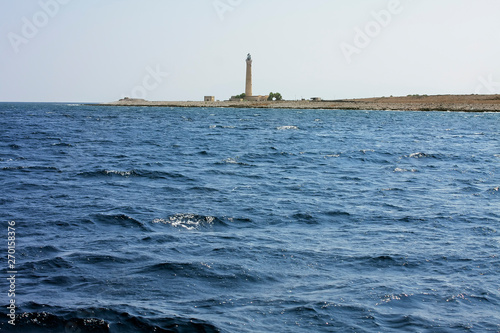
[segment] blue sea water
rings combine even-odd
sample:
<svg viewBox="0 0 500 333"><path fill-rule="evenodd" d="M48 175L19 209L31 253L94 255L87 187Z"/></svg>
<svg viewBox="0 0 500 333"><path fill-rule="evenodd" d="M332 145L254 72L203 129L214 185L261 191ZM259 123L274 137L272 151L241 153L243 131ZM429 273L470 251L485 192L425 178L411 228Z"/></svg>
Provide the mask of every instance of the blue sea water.
<svg viewBox="0 0 500 333"><path fill-rule="evenodd" d="M137 108L55 104L0 104L0 213L4 237L2 273L7 276L7 222L16 221L16 327L8 324L8 280L1 279L1 331L15 332L500 332L500 234L500 113L413 112L202 108Z"/></svg>

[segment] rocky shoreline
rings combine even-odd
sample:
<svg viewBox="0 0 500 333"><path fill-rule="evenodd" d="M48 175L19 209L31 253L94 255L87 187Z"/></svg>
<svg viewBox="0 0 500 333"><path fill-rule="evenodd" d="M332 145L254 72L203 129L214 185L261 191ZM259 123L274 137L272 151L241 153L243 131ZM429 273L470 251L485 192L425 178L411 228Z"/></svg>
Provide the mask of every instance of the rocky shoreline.
<svg viewBox="0 0 500 333"><path fill-rule="evenodd" d="M500 112L500 95L445 95L427 96L413 95L415 96L397 97L388 97L361 99L356 99L325 101L310 101L306 100L298 101L267 101L263 102L245 101L218 101L212 102L190 101L148 101L140 99L124 99L115 102L93 105L106 106L147 107L175 107L198 108L218 107L223 108L271 108L294 109L327 109L350 110L382 110L405 111L447 111L470 112Z"/></svg>

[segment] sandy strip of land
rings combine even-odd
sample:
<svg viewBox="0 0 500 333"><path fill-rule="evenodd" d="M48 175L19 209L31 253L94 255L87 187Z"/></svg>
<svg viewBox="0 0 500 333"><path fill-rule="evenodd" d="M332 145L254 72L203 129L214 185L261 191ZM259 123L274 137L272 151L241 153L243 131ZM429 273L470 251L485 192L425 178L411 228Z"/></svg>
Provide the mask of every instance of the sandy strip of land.
<svg viewBox="0 0 500 333"><path fill-rule="evenodd" d="M218 101L212 102L190 101L149 101L138 99L125 99L115 102L100 104L96 104L103 106L118 106L175 107L191 107L195 108L206 107L247 108L272 108L295 109L328 109L351 110L384 110L407 111L451 111L474 112L500 112L500 95L441 95L431 96L413 95L404 97L389 97L324 101L310 101L306 100L298 101L270 101L262 102L240 101Z"/></svg>

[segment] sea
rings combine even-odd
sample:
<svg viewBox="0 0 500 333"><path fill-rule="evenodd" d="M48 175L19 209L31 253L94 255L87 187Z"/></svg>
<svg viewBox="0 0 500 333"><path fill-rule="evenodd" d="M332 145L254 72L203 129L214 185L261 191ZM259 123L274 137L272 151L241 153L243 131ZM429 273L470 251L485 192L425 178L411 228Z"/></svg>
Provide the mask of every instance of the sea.
<svg viewBox="0 0 500 333"><path fill-rule="evenodd" d="M1 229L0 331L11 332L473 332L500 332L500 113L428 112L227 108L111 107L74 104L0 103L0 209Z"/></svg>

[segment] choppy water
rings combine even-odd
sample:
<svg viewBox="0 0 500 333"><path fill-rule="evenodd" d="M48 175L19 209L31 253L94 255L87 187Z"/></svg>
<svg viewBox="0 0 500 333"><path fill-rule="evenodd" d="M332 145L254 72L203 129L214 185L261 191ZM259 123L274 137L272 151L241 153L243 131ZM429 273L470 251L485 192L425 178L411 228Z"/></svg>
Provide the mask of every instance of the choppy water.
<svg viewBox="0 0 500 333"><path fill-rule="evenodd" d="M8 283L5 278L0 282L2 311L0 330L18 332L465 332L500 332L499 248L500 196L500 114L478 113L240 109L122 108L48 104L0 104L0 211L3 230L2 252L7 253L7 222L16 221L16 315L16 328L7 323ZM7 258L3 258L2 271L7 272Z"/></svg>

